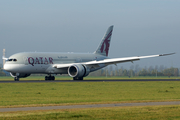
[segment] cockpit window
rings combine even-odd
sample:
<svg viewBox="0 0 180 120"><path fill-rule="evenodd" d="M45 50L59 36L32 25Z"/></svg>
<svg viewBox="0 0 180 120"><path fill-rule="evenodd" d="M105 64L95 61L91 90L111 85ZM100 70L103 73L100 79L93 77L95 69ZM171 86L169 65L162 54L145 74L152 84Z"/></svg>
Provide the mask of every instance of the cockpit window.
<svg viewBox="0 0 180 120"><path fill-rule="evenodd" d="M16 62L18 60L16 59L9 59L6 61L12 61Z"/></svg>
<svg viewBox="0 0 180 120"><path fill-rule="evenodd" d="M14 59L10 59L7 61L12 61Z"/></svg>

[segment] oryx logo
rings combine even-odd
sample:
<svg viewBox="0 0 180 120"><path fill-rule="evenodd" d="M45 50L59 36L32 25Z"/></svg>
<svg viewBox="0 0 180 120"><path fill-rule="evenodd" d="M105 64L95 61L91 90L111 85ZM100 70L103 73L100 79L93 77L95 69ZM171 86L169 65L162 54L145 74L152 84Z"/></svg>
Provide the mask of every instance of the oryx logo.
<svg viewBox="0 0 180 120"><path fill-rule="evenodd" d="M112 29L106 37L102 44L101 49L100 47L101 53L106 52L106 56L108 56L109 46L110 46L110 42L109 38L110 38L112 34Z"/></svg>

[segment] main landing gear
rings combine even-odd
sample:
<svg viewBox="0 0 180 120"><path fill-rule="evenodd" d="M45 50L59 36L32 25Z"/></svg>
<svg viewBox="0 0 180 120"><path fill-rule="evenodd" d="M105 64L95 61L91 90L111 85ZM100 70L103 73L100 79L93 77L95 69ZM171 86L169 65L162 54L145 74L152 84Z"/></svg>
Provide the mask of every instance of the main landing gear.
<svg viewBox="0 0 180 120"><path fill-rule="evenodd" d="M19 77L14 77L14 81L19 81Z"/></svg>
<svg viewBox="0 0 180 120"><path fill-rule="evenodd" d="M50 75L51 76L45 76L45 80L55 80L55 77Z"/></svg>
<svg viewBox="0 0 180 120"><path fill-rule="evenodd" d="M83 80L83 77L73 77L73 80Z"/></svg>

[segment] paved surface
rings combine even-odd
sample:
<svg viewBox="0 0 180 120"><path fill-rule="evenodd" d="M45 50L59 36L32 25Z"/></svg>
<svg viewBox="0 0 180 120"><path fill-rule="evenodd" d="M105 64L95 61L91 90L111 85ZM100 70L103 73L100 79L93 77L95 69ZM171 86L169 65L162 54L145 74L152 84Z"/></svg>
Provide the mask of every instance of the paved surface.
<svg viewBox="0 0 180 120"><path fill-rule="evenodd" d="M132 106L147 106L162 105L180 105L180 101L175 101L171 102L154 102L138 103L125 103L109 104L101 104L85 105L77 105L61 106L55 106L39 107L31 107L15 108L0 108L0 112L8 112L23 111L41 110L46 110L61 109L67 109L82 108L95 108L110 107L117 107Z"/></svg>
<svg viewBox="0 0 180 120"><path fill-rule="evenodd" d="M140 81L180 81L180 79L127 79L115 80L111 79L113 80L58 80L52 81L38 80L24 80L20 81L22 80L18 81L8 81L4 80L0 81L0 83L24 83L39 82L125 82Z"/></svg>

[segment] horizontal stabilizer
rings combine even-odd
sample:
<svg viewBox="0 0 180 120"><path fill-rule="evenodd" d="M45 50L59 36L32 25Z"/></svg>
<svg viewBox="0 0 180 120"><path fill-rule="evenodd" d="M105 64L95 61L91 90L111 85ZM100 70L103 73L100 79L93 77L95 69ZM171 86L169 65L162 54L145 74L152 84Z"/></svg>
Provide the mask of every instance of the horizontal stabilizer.
<svg viewBox="0 0 180 120"><path fill-rule="evenodd" d="M7 60L10 58L5 58L3 55L2 59Z"/></svg>

